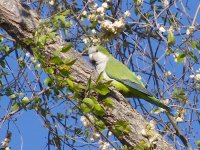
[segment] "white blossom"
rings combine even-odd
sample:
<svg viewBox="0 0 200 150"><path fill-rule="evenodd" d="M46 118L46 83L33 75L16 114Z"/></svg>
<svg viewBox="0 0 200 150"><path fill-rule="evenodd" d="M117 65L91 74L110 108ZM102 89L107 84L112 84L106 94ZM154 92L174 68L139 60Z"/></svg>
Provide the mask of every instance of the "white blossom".
<svg viewBox="0 0 200 150"><path fill-rule="evenodd" d="M87 11L85 9L82 13L82 15L86 16L87 15Z"/></svg>
<svg viewBox="0 0 200 150"><path fill-rule="evenodd" d="M193 74L189 76L189 78L194 79L194 87L196 90L200 90L200 67L197 71L196 69L196 72Z"/></svg>
<svg viewBox="0 0 200 150"><path fill-rule="evenodd" d="M94 3L94 0L88 0L88 3Z"/></svg>
<svg viewBox="0 0 200 150"><path fill-rule="evenodd" d="M92 115L88 114L87 117L88 115L89 121L85 116L81 116L80 121L81 119L81 121L85 127L89 127L93 125L92 124L94 121L94 117Z"/></svg>
<svg viewBox="0 0 200 150"><path fill-rule="evenodd" d="M111 130L110 132L109 130L108 135L111 136L112 134Z"/></svg>
<svg viewBox="0 0 200 150"><path fill-rule="evenodd" d="M93 29L90 31L94 34L96 34L96 30L94 29Z"/></svg>
<svg viewBox="0 0 200 150"><path fill-rule="evenodd" d="M124 21L122 20L124 19L121 19L117 20L113 23L114 27L119 28L123 28L125 25Z"/></svg>
<svg viewBox="0 0 200 150"><path fill-rule="evenodd" d="M86 44L90 43L89 42L89 38L85 37L87 38L83 38L83 42Z"/></svg>
<svg viewBox="0 0 200 150"><path fill-rule="evenodd" d="M131 14L129 10L127 10L126 12L125 10L124 17L127 18L125 17L130 17Z"/></svg>
<svg viewBox="0 0 200 150"><path fill-rule="evenodd" d="M174 27L172 26L170 26L168 30L168 34L170 32L174 32Z"/></svg>
<svg viewBox="0 0 200 150"><path fill-rule="evenodd" d="M99 149L102 150L109 150L109 148L110 144L107 142L105 142L101 140L99 142Z"/></svg>
<svg viewBox="0 0 200 150"><path fill-rule="evenodd" d="M141 6L143 2L143 0L136 0L136 5Z"/></svg>
<svg viewBox="0 0 200 150"><path fill-rule="evenodd" d="M26 55L26 57L30 57L30 53L28 52L24 55Z"/></svg>
<svg viewBox="0 0 200 150"><path fill-rule="evenodd" d="M88 0L88 5L91 10L95 10L98 6L97 2L96 4L94 0Z"/></svg>
<svg viewBox="0 0 200 150"><path fill-rule="evenodd" d="M100 137L100 134L99 133L95 133L96 138L97 137Z"/></svg>
<svg viewBox="0 0 200 150"><path fill-rule="evenodd" d="M41 68L41 64L37 64L35 67L36 70L40 68Z"/></svg>
<svg viewBox="0 0 200 150"><path fill-rule="evenodd" d="M177 117L176 120L178 122L183 122L183 118L179 117Z"/></svg>
<svg viewBox="0 0 200 150"><path fill-rule="evenodd" d="M187 35L191 35L194 31L195 27L193 26L191 26L187 28L186 33Z"/></svg>
<svg viewBox="0 0 200 150"><path fill-rule="evenodd" d="M90 21L94 21L96 19L96 15L94 14L90 14L89 16L88 14L88 18Z"/></svg>
<svg viewBox="0 0 200 150"><path fill-rule="evenodd" d="M190 75L189 78L193 78L196 83L200 83L200 73L197 72L197 74Z"/></svg>
<svg viewBox="0 0 200 150"><path fill-rule="evenodd" d="M186 35L190 35L190 30L188 28L186 31Z"/></svg>
<svg viewBox="0 0 200 150"><path fill-rule="evenodd" d="M200 84L198 82L196 85L195 83L195 88L196 90L200 90Z"/></svg>
<svg viewBox="0 0 200 150"><path fill-rule="evenodd" d="M6 147L5 150L11 150L10 147Z"/></svg>
<svg viewBox="0 0 200 150"><path fill-rule="evenodd" d="M169 5L169 1L167 0L163 0L163 4L165 7Z"/></svg>
<svg viewBox="0 0 200 150"><path fill-rule="evenodd" d="M112 22L109 20L104 20L101 25L101 27L107 29L105 28L111 29L112 27Z"/></svg>
<svg viewBox="0 0 200 150"><path fill-rule="evenodd" d="M165 28L162 26L160 26L159 29L159 31L163 33L166 32Z"/></svg>
<svg viewBox="0 0 200 150"><path fill-rule="evenodd" d="M168 72L164 72L166 73L164 74L166 78L170 78L172 74L171 71L166 71Z"/></svg>
<svg viewBox="0 0 200 150"><path fill-rule="evenodd" d="M190 75L189 78L194 78L195 75Z"/></svg>
<svg viewBox="0 0 200 150"><path fill-rule="evenodd" d="M177 62L178 61L177 58L179 55L179 53L176 53L172 56L174 57L174 61Z"/></svg>
<svg viewBox="0 0 200 150"><path fill-rule="evenodd" d="M0 146L1 148L6 150L10 150L9 143L10 145L11 133L9 133L5 136L7 137L1 142Z"/></svg>
<svg viewBox="0 0 200 150"><path fill-rule="evenodd" d="M137 75L137 78L140 80L143 78L139 75Z"/></svg>
<svg viewBox="0 0 200 150"><path fill-rule="evenodd" d="M80 121L81 119L82 124L86 127L89 127L90 126L90 122L88 120L85 116L81 116Z"/></svg>
<svg viewBox="0 0 200 150"><path fill-rule="evenodd" d="M90 137L90 140L92 141L96 140L92 137Z"/></svg>
<svg viewBox="0 0 200 150"><path fill-rule="evenodd" d="M150 126L152 130L155 129L156 123L156 121L155 120L151 120L149 123Z"/></svg>
<svg viewBox="0 0 200 150"><path fill-rule="evenodd" d="M196 82L200 83L200 74L196 74L194 77L195 82Z"/></svg>
<svg viewBox="0 0 200 150"><path fill-rule="evenodd" d="M98 43L99 41L99 39L93 38L92 41L94 43Z"/></svg>
<svg viewBox="0 0 200 150"><path fill-rule="evenodd" d="M34 57L31 57L31 61L34 65L37 61Z"/></svg>
<svg viewBox="0 0 200 150"><path fill-rule="evenodd" d="M165 99L164 101L163 99L163 103L166 105L170 104L169 103L169 99Z"/></svg>
<svg viewBox="0 0 200 150"><path fill-rule="evenodd" d="M105 1L103 4L102 2L102 7L106 9L108 8L108 5Z"/></svg>
<svg viewBox="0 0 200 150"><path fill-rule="evenodd" d="M93 141L101 136L98 132L95 131L91 136L90 139L91 140Z"/></svg>
<svg viewBox="0 0 200 150"><path fill-rule="evenodd" d="M54 0L50 0L49 3L50 5L54 5Z"/></svg>
<svg viewBox="0 0 200 150"><path fill-rule="evenodd" d="M103 7L98 7L97 9L97 13L102 14L104 14L105 10L105 8Z"/></svg>

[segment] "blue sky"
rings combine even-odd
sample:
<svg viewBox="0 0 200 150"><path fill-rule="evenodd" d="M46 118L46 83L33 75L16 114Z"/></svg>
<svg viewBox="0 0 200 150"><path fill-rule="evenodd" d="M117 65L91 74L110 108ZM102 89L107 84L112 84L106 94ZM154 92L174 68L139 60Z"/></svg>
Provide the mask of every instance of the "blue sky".
<svg viewBox="0 0 200 150"><path fill-rule="evenodd" d="M24 150L41 150L45 149L47 143L48 135L48 131L44 126L43 120L39 117L35 111L29 110L25 111L25 110L18 113L20 114L15 115L9 123L7 121L4 125L0 124L0 141L1 141L5 138L6 132L8 129L8 123L9 125L9 130L12 131L12 136L11 145L10 145L12 149L20 150L21 148ZM173 57L169 57L169 62L170 60L171 64L167 64L166 68L170 70L179 78L182 72L177 68L181 68L182 64L176 64ZM0 98L0 118L5 115L5 111L9 106L10 108L10 101L9 97L4 97L4 96ZM19 71L19 66L17 65L16 58L16 54L13 52L7 60L11 70L14 70L14 74L15 73ZM193 2L192 3L188 3L190 8L194 8L189 11L191 16L194 16L199 0L193 0ZM33 81L35 79L34 74L35 73L30 71L33 66L31 66L29 70L28 68L26 72L28 78ZM69 107L62 105L53 111L57 112L61 110L64 111L64 110ZM193 124L193 131L199 131L199 125L200 124L197 123ZM189 126L189 123L187 127L186 124L180 124L181 129L185 130L184 129ZM6 70L11 73L10 74L10 78L7 79L9 80L13 80L12 73L13 72L8 69ZM41 83L47 77L44 73L41 76ZM90 149L86 146L77 148L77 149L84 150ZM73 119L69 119L69 125L73 125L74 120ZM200 134L196 135L195 139L200 139ZM24 58L24 54L19 52L19 53L23 59ZM76 124L80 127L82 126L78 119L78 124ZM31 92L27 92L27 96L31 96ZM195 66L194 67L195 69L199 68L199 64ZM22 85L24 78L22 78L21 80L20 78L21 85ZM200 17L197 17L197 21L199 24L200 18ZM28 86L27 88L23 88L24 91L29 90ZM28 63L30 58L25 58L25 59ZM143 76L142 72L138 72L139 75ZM38 85L33 83L33 85L35 85L38 89ZM52 103L51 107L57 104ZM82 144L82 143L81 139L79 144L76 145ZM186 22L184 23L187 25L190 23ZM159 56L163 54L160 52ZM164 60L162 59L159 61L161 62ZM143 67L147 67L145 65L145 63ZM194 146L194 144L192 141L192 145ZM52 146L51 149L55 149ZM98 149L93 147L92 149ZM126 6L124 6L125 10ZM136 64L139 62L135 62ZM141 64L139 64L140 66L141 68ZM152 82L152 86L154 86Z"/></svg>

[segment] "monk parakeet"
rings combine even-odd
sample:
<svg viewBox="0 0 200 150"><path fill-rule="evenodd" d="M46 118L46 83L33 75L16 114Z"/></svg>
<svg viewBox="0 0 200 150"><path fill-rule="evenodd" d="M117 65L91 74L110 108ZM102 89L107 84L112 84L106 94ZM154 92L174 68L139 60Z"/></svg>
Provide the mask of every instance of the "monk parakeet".
<svg viewBox="0 0 200 150"><path fill-rule="evenodd" d="M112 86L126 97L130 97L141 98L151 103L168 111L170 110L170 108L161 102L155 97L147 90L142 82L138 78L135 73L131 71L123 64L112 56L104 47L98 46L93 46L88 49L89 58L91 62L95 63L98 74L102 74L104 80L108 81L112 80L111 84Z"/></svg>

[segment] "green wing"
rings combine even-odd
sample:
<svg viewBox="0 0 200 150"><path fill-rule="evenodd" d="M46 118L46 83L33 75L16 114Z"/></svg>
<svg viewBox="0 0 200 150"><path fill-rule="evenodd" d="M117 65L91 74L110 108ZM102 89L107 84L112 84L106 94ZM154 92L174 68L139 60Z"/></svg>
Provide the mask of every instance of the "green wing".
<svg viewBox="0 0 200 150"><path fill-rule="evenodd" d="M123 64L117 60L113 57L109 56L110 57L106 67L106 73L108 76L109 77L118 81L126 85L143 93L151 96L153 95L145 88L143 84L137 77L134 72L132 72Z"/></svg>
<svg viewBox="0 0 200 150"><path fill-rule="evenodd" d="M124 65L113 57L112 56L108 56L110 57L109 62L108 62L105 70L108 77L115 80L128 87L132 88L132 90L128 91L131 93L127 94L127 93L125 94L129 95L144 99L149 102L157 106L165 109L170 112L171 111L170 108L161 102L155 97L145 88L143 84L137 77L134 72L132 72Z"/></svg>

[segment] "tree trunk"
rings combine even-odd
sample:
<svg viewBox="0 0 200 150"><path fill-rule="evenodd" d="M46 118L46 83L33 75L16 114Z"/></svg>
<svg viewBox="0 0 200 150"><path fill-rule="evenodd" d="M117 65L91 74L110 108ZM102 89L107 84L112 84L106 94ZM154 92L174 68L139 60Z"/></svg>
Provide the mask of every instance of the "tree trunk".
<svg viewBox="0 0 200 150"><path fill-rule="evenodd" d="M23 39L32 38L34 32L38 26L40 21L38 15L31 10L26 6L22 5L16 0L0 0L0 27L2 28L20 44L24 47L29 51L32 52L30 46L23 42ZM115 91L113 91L112 97L114 109L106 109L106 114L100 119L109 127L113 126L117 120L125 120L130 123L131 131L129 133L119 137L118 138L122 143L127 145L129 149L134 149L135 146L143 141L151 145L149 138L142 133L142 131L145 131L148 123L136 110L132 109L130 105L126 103L126 99L122 95ZM68 58L75 58L78 60L71 66L71 74L77 83L87 84L90 75L94 81L97 75L93 67L85 61L81 55L75 50L71 50L63 55L63 57ZM167 143L161 135L157 132L153 130L153 136L158 137L154 148L158 150L166 150L175 149L171 145ZM48 52L51 52L61 47L65 42L59 37L55 37L55 44L46 45L42 52L45 56L49 54Z"/></svg>

